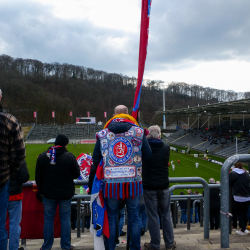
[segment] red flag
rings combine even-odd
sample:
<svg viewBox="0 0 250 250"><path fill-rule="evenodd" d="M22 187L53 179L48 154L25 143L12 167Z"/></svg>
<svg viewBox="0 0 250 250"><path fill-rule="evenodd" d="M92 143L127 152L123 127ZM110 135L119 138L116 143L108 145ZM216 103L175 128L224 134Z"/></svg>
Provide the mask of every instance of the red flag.
<svg viewBox="0 0 250 250"><path fill-rule="evenodd" d="M71 110L69 116L72 116L72 112Z"/></svg>
<svg viewBox="0 0 250 250"><path fill-rule="evenodd" d="M90 116L90 112L88 111L87 113L87 117L89 117Z"/></svg>
<svg viewBox="0 0 250 250"><path fill-rule="evenodd" d="M147 52L148 39L149 29L149 20L151 8L151 4L152 0L142 0L141 19L140 38L139 55L138 76L137 84L134 101L132 115L136 120L140 102L140 96L143 77Z"/></svg>
<svg viewBox="0 0 250 250"><path fill-rule="evenodd" d="M34 118L36 118L36 114L37 115L35 110L34 114Z"/></svg>
<svg viewBox="0 0 250 250"><path fill-rule="evenodd" d="M55 112L53 110L52 112L52 116L54 119L55 115Z"/></svg>
<svg viewBox="0 0 250 250"><path fill-rule="evenodd" d="M107 115L107 112L104 112L104 116L106 119Z"/></svg>

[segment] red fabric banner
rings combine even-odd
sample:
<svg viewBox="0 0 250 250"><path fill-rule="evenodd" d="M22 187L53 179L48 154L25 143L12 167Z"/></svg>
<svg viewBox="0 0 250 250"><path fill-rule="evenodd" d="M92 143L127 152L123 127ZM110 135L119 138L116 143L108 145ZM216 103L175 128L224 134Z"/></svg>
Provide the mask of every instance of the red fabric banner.
<svg viewBox="0 0 250 250"><path fill-rule="evenodd" d="M52 112L52 116L54 119L55 115L55 112L53 110Z"/></svg>
<svg viewBox="0 0 250 250"><path fill-rule="evenodd" d="M87 113L87 117L90 117L90 112L88 111Z"/></svg>
<svg viewBox="0 0 250 250"><path fill-rule="evenodd" d="M41 202L36 198L37 189L34 187L23 187L22 213L22 220L20 225L21 227L21 234L20 238L27 239L43 239L44 212L43 206ZM54 238L59 238L61 235L60 222L59 213L59 209L57 206L57 209L54 222ZM8 231L9 229L9 218L7 213L6 228Z"/></svg>
<svg viewBox="0 0 250 250"><path fill-rule="evenodd" d="M34 113L34 118L36 118L36 110Z"/></svg>
<svg viewBox="0 0 250 250"><path fill-rule="evenodd" d="M132 115L137 120L137 116L140 102L140 98L142 83L145 65L147 53L148 38L149 30L149 20L151 8L151 4L152 0L142 0L141 17L140 39L139 53L138 72L137 86L136 89L134 101Z"/></svg>

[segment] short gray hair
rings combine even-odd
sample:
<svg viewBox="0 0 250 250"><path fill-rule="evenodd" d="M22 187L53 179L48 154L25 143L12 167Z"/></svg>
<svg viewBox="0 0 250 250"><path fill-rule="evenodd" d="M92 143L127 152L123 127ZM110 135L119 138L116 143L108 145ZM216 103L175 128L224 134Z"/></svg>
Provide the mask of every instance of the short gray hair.
<svg viewBox="0 0 250 250"><path fill-rule="evenodd" d="M209 181L210 184L215 183L215 179L214 178L210 178Z"/></svg>
<svg viewBox="0 0 250 250"><path fill-rule="evenodd" d="M149 133L147 137L148 138L156 138L158 139L161 135L161 130L159 126L157 125L152 125L154 126L150 126L149 129L148 127Z"/></svg>

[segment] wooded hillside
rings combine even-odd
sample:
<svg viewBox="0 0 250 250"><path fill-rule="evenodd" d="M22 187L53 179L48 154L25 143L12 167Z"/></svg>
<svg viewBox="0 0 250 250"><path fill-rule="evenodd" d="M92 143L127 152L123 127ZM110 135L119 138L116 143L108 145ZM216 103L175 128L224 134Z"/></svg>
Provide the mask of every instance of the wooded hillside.
<svg viewBox="0 0 250 250"><path fill-rule="evenodd" d="M55 110L56 118L56 123L62 124L71 122L68 112L73 111L73 123L76 117L87 116L87 111L90 111L90 116L96 117L98 121L105 121L103 114L104 110L108 112L108 120L113 114L113 110L116 105L123 104L129 107L131 114L135 91L136 78L114 73L108 73L103 71L76 65L55 63L43 63L37 60L30 59L14 58L7 55L0 55L0 87L3 93L2 104L3 108L7 108L22 123L34 122L33 112L37 110L38 118L38 123L53 123L54 121L50 113ZM166 90L166 109L173 109L210 103L250 97L250 92L242 93L205 88L197 85L190 85L183 83L171 83ZM162 117L155 114L153 111L162 110L162 97L163 93L159 86L159 81L151 81L142 89L140 106L141 116L141 121L148 125L162 122Z"/></svg>

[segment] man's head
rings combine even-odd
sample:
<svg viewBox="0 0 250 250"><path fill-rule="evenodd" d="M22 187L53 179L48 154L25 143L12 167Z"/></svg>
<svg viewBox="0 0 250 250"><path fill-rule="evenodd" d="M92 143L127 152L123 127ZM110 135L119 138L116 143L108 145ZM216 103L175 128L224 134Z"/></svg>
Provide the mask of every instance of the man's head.
<svg viewBox="0 0 250 250"><path fill-rule="evenodd" d="M188 191L188 194L191 194L192 192L190 188Z"/></svg>
<svg viewBox="0 0 250 250"><path fill-rule="evenodd" d="M215 183L215 179L214 178L210 178L209 181L210 184L214 184Z"/></svg>
<svg viewBox="0 0 250 250"><path fill-rule="evenodd" d="M198 195L198 191L194 191L194 194Z"/></svg>
<svg viewBox="0 0 250 250"><path fill-rule="evenodd" d="M67 144L69 143L69 141L68 137L62 134L59 134L56 138L55 145L64 146L64 147L68 145Z"/></svg>
<svg viewBox="0 0 250 250"><path fill-rule="evenodd" d="M114 116L120 114L128 114L128 108L126 106L122 105L119 105L115 107L114 112Z"/></svg>
<svg viewBox="0 0 250 250"><path fill-rule="evenodd" d="M220 184L220 181L216 181L216 184Z"/></svg>
<svg viewBox="0 0 250 250"><path fill-rule="evenodd" d="M151 126L148 128L149 134L148 133L147 138L153 138L157 139L161 138L161 130L159 126L157 125L153 125L155 126Z"/></svg>

